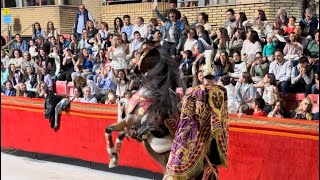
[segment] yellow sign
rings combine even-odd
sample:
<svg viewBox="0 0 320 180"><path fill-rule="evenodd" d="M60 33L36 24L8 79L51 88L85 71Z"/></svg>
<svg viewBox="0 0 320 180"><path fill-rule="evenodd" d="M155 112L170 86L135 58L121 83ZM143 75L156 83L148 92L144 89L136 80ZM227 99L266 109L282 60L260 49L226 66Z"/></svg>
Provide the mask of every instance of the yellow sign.
<svg viewBox="0 0 320 180"><path fill-rule="evenodd" d="M4 8L3 11L3 15L10 15L10 9L8 8Z"/></svg>

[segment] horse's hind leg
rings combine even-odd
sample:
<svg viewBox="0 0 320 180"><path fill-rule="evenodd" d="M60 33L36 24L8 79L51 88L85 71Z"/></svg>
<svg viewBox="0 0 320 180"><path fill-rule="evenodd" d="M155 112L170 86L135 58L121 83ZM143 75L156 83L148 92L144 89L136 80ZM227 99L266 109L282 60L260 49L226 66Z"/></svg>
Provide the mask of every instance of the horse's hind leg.
<svg viewBox="0 0 320 180"><path fill-rule="evenodd" d="M112 131L123 131L126 126L126 121L121 121L123 122L116 123L111 125L107 127L106 127L105 131L105 135L107 148L106 148L110 158L109 167L110 168L117 166L118 162L118 155L115 150L113 141L112 136Z"/></svg>
<svg viewBox="0 0 320 180"><path fill-rule="evenodd" d="M120 153L122 142L126 135L126 132L122 131L123 132L120 132L117 139L116 140L116 152L119 158L120 154Z"/></svg>

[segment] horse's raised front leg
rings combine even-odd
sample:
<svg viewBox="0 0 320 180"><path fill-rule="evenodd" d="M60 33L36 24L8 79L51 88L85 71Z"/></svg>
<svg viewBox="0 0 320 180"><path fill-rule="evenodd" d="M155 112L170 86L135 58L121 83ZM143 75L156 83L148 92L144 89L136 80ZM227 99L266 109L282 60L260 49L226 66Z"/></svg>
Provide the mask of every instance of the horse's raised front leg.
<svg viewBox="0 0 320 180"><path fill-rule="evenodd" d="M109 168L112 168L117 166L118 165L118 161L119 157L114 146L113 140L112 137L112 131L123 131L124 129L127 125L126 121L122 121L111 125L107 127L106 126L105 133L106 143L107 147L106 148L109 155L110 160L109 164ZM120 142L120 147L123 139L125 136L125 132L122 138L122 139L118 137L116 141L116 143ZM121 139L121 141L118 141L118 139ZM120 133L119 137L121 135ZM120 148L119 149L120 152Z"/></svg>

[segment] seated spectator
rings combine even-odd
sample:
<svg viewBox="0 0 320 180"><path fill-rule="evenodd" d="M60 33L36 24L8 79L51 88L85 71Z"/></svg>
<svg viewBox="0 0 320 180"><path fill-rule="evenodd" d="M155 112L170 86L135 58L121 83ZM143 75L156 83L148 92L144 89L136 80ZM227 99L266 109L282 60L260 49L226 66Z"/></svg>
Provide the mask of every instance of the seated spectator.
<svg viewBox="0 0 320 180"><path fill-rule="evenodd" d="M76 76L83 76L85 78L92 73L93 67L93 60L94 62L92 55L88 53L88 50L84 48L84 49L81 50L78 60L76 62L75 67L75 71L77 72L73 72L71 75L72 80L74 80Z"/></svg>
<svg viewBox="0 0 320 180"><path fill-rule="evenodd" d="M295 66L298 64L298 60L303 54L303 48L301 44L297 41L297 37L293 31L289 36L289 41L287 42L285 47L283 51L285 56L284 58L291 61L294 67Z"/></svg>
<svg viewBox="0 0 320 180"><path fill-rule="evenodd" d="M110 32L109 31L109 27L107 23L106 22L102 22L100 23L100 27L98 31L98 32L101 36L102 40L106 40L108 35Z"/></svg>
<svg viewBox="0 0 320 180"><path fill-rule="evenodd" d="M56 38L52 36L53 37L48 37L48 40L47 38L49 45L50 43L50 52L52 52L53 47L58 46L58 42Z"/></svg>
<svg viewBox="0 0 320 180"><path fill-rule="evenodd" d="M271 112L268 113L268 117L275 118L284 118L284 113L283 109L285 109L284 105L284 101L281 99L277 101L274 106Z"/></svg>
<svg viewBox="0 0 320 180"><path fill-rule="evenodd" d="M34 57L38 56L38 49L36 45L34 40L32 38L29 42L29 52L31 56L31 58L36 58Z"/></svg>
<svg viewBox="0 0 320 180"><path fill-rule="evenodd" d="M196 28L197 33L198 37L198 41L195 49L196 58L194 62L193 61L193 66L197 67L196 66L203 63L205 58L204 57L204 52L207 50L213 50L213 43L211 39L205 32L205 30L203 26L202 25L198 25Z"/></svg>
<svg viewBox="0 0 320 180"><path fill-rule="evenodd" d="M236 30L235 28L234 32L240 29L242 29L245 33L246 31L246 27L244 26L243 25L244 22L247 21L247 17L245 13L243 12L239 12L239 13L235 15L236 21Z"/></svg>
<svg viewBox="0 0 320 180"><path fill-rule="evenodd" d="M97 95L97 100L100 101L101 101L109 90L111 90L115 92L117 90L117 86L111 79L111 70L109 65L108 67L110 68L105 68L104 70L105 72L97 77L97 85L101 90L99 95Z"/></svg>
<svg viewBox="0 0 320 180"><path fill-rule="evenodd" d="M294 32L297 38L296 37L298 43L299 42L302 46L304 50L306 48L308 44L311 39L311 37L309 37L307 38L302 36L302 27L300 26L296 26L294 30ZM289 39L289 37L290 36L286 37L287 42Z"/></svg>
<svg viewBox="0 0 320 180"><path fill-rule="evenodd" d="M90 39L88 35L88 31L87 29L83 29L82 33L81 38L78 44L78 49L84 49L84 48L91 51L93 43L93 40L91 45L91 43L89 43L89 41Z"/></svg>
<svg viewBox="0 0 320 180"><path fill-rule="evenodd" d="M291 77L292 65L290 61L284 59L284 58L282 50L278 49L276 49L275 54L275 60L270 63L269 69L269 73L273 73L275 76L277 81L277 85L279 88L279 89L282 94L286 94L287 90L289 86Z"/></svg>
<svg viewBox="0 0 320 180"><path fill-rule="evenodd" d="M274 57L275 50L277 46L277 40L275 39L273 34L272 33L268 33L267 36L266 41L268 43L264 46L263 51L263 57L266 61L267 58L269 61L273 61L274 59L273 55Z"/></svg>
<svg viewBox="0 0 320 180"><path fill-rule="evenodd" d="M199 25L203 26L205 31L207 35L211 38L215 36L215 32L212 28L211 24L209 23L208 14L207 14L203 12L202 12L200 13L199 13L197 17L197 21L195 25L197 28Z"/></svg>
<svg viewBox="0 0 320 180"><path fill-rule="evenodd" d="M16 87L16 96L19 97L26 97L33 98L34 96L34 92L28 91L26 85L23 83L19 83Z"/></svg>
<svg viewBox="0 0 320 180"><path fill-rule="evenodd" d="M149 42L151 41L152 43L156 43L161 41L161 34L160 30L156 29L158 30L155 30L150 39Z"/></svg>
<svg viewBox="0 0 320 180"><path fill-rule="evenodd" d="M136 23L137 24L133 26L132 33L130 36L129 34L127 35L131 37L131 40L134 39L134 32L138 31L143 39L146 39L148 34L148 25L146 24L144 24L144 19L142 17L138 17Z"/></svg>
<svg viewBox="0 0 320 180"><path fill-rule="evenodd" d="M229 54L230 53L229 46L229 38L227 30L224 28L219 28L219 30L217 32L217 38L212 42L217 46L217 50L215 51L216 55L215 54L215 59L218 59L220 55L220 53L225 51L226 52Z"/></svg>
<svg viewBox="0 0 320 180"><path fill-rule="evenodd" d="M234 51L233 53L234 67L234 68L231 73L230 71L228 74L229 78L230 76L233 80L237 81L239 77L243 72L247 72L246 63L242 61L241 60L241 55L239 51Z"/></svg>
<svg viewBox="0 0 320 180"><path fill-rule="evenodd" d="M246 34L246 39L243 43L243 48L242 46L241 53L242 57L241 59L246 63L247 67L247 69L251 69L250 68L255 58L256 53L258 52L262 52L262 47L260 43L259 37L256 31L252 30Z"/></svg>
<svg viewBox="0 0 320 180"><path fill-rule="evenodd" d="M186 50L182 52L182 60L179 67L180 73L181 71L180 75L182 79L188 87L191 86L192 82L192 62L193 64L192 51L190 50Z"/></svg>
<svg viewBox="0 0 320 180"><path fill-rule="evenodd" d="M35 98L45 98L45 94L47 94L48 88L45 82L41 81L40 81L36 89Z"/></svg>
<svg viewBox="0 0 320 180"><path fill-rule="evenodd" d="M70 41L66 40L64 36L60 35L59 34L58 39L59 41L57 45L58 45L59 53L59 55L62 55L65 48L69 47Z"/></svg>
<svg viewBox="0 0 320 180"><path fill-rule="evenodd" d="M194 48L196 47L194 47L197 42L197 35L195 29L191 28L190 28L187 33L187 38L184 44L184 51L188 50L192 50L190 51L194 52Z"/></svg>
<svg viewBox="0 0 320 180"><path fill-rule="evenodd" d="M92 20L88 20L86 23L87 35L89 40L89 44L90 43L92 44L93 42L92 41L96 33L97 35L98 31L95 27L94 22Z"/></svg>
<svg viewBox="0 0 320 180"><path fill-rule="evenodd" d="M82 97L83 99L83 95L82 88L78 86L79 87L75 87L73 90L73 96L68 99L71 100L73 102L79 102Z"/></svg>
<svg viewBox="0 0 320 180"><path fill-rule="evenodd" d="M58 36L58 33L55 27L54 26L53 22L52 21L48 21L47 26L47 37L52 37L52 36L56 38L57 40Z"/></svg>
<svg viewBox="0 0 320 180"><path fill-rule="evenodd" d="M37 78L37 76L34 71L34 68L30 66L28 66L22 71L26 71L24 73L24 75L21 82L25 84L28 91L35 91L35 89L38 83Z"/></svg>
<svg viewBox="0 0 320 180"><path fill-rule="evenodd" d="M119 70L116 75L114 69L112 69L112 73L110 73L111 75L111 79L117 86L117 88L116 93L117 97L123 97L124 95L125 90L128 89L129 89L129 80L127 78L124 70Z"/></svg>
<svg viewBox="0 0 320 180"><path fill-rule="evenodd" d="M228 102L228 113L234 114L237 113L237 110L235 106L235 86L232 85L230 80L231 80L229 76L221 76L217 84L226 88L227 92Z"/></svg>
<svg viewBox="0 0 320 180"><path fill-rule="evenodd" d="M273 25L274 28L282 28L284 29L287 25L289 20L288 17L288 13L286 9L284 8L280 8L278 11L275 19Z"/></svg>
<svg viewBox="0 0 320 180"><path fill-rule="evenodd" d="M303 19L299 22L299 26L301 26L302 30L302 36L306 37L309 36L314 37L315 34L318 26L318 21L317 17L316 17L313 9L311 8L307 8L305 11L305 19Z"/></svg>
<svg viewBox="0 0 320 180"><path fill-rule="evenodd" d="M69 49L71 49L72 50L74 54L78 54L79 51L77 38L75 34L71 34L70 37Z"/></svg>
<svg viewBox="0 0 320 180"><path fill-rule="evenodd" d="M4 67L7 68L8 68L10 59L9 58L6 54L5 50L3 49L1 49L1 62L2 62Z"/></svg>
<svg viewBox="0 0 320 180"><path fill-rule="evenodd" d="M308 66L308 59L305 57L301 57L298 61L298 65L292 68L291 75L291 82L290 89L294 91L292 92L305 92L305 93L307 96L310 92L312 84L311 84L313 80L313 68L310 66Z"/></svg>
<svg viewBox="0 0 320 180"><path fill-rule="evenodd" d="M13 43L13 47L11 48L16 49L18 49L22 52L28 51L28 45L25 40L22 40L22 38L20 34L16 34L15 37L15 39Z"/></svg>
<svg viewBox="0 0 320 180"><path fill-rule="evenodd" d="M111 91L106 92L106 98L104 102L106 104L117 104L117 98L114 91L110 90Z"/></svg>
<svg viewBox="0 0 320 180"><path fill-rule="evenodd" d="M121 30L123 26L123 22L121 18L120 17L116 17L114 20L114 30L113 28L114 32L114 33L121 34Z"/></svg>
<svg viewBox="0 0 320 180"><path fill-rule="evenodd" d="M50 74L49 73L48 69L44 68L40 68L40 73L38 75L37 80L40 84L40 82L44 82L46 84L46 88L50 90L52 90L53 86L53 82Z"/></svg>
<svg viewBox="0 0 320 180"><path fill-rule="evenodd" d="M42 38L47 39L47 36L45 31L41 29L40 23L36 22L33 24L33 30L34 30L32 35L32 39L38 39L40 37L44 37Z"/></svg>
<svg viewBox="0 0 320 180"><path fill-rule="evenodd" d="M144 42L144 41L143 37L142 39L140 34L139 31L135 31L134 34L134 36L131 43L129 45L129 51L130 49L128 56L127 54L127 58L132 56L133 51L140 49L140 48ZM125 48L124 50L126 50Z"/></svg>
<svg viewBox="0 0 320 180"><path fill-rule="evenodd" d="M128 37L126 33L121 33L121 38L123 42L126 46L126 49L129 49L130 40L129 42Z"/></svg>
<svg viewBox="0 0 320 180"><path fill-rule="evenodd" d="M296 26L295 23L296 25L296 17L292 16L289 18L288 24L285 28L284 30L284 34L287 35L289 35L292 31L293 33Z"/></svg>
<svg viewBox="0 0 320 180"><path fill-rule="evenodd" d="M97 99L91 94L91 88L88 86L87 86L82 89L83 93L83 97L81 99L80 97L80 101L78 102L93 103L97 103Z"/></svg>
<svg viewBox="0 0 320 180"><path fill-rule="evenodd" d="M193 83L192 87L195 87L199 85L203 84L204 75L203 74L203 70L200 70L196 72L193 79Z"/></svg>
<svg viewBox="0 0 320 180"><path fill-rule="evenodd" d="M316 64L319 60L319 30L318 30L315 35L315 39L311 41L310 41L307 47L306 54L308 58L310 66L311 65L312 65Z"/></svg>
<svg viewBox="0 0 320 180"><path fill-rule="evenodd" d="M60 73L59 74L57 78L60 81L68 81L68 82L72 81L71 74L76 71L74 71L74 67L76 64L76 56L74 56L71 49L67 48L66 48L62 56L63 58L61 66L62 72Z"/></svg>
<svg viewBox="0 0 320 180"><path fill-rule="evenodd" d="M243 72L240 76L235 88L236 98L235 105L236 103L236 108L237 112L241 113L245 113L251 107L253 102L256 95L256 94L255 90L253 86L253 82L249 73L245 72Z"/></svg>
<svg viewBox="0 0 320 180"><path fill-rule="evenodd" d="M244 30L242 29L236 29L238 30L234 33L230 42L229 48L231 53L233 54L233 52L237 51L241 51L243 44L243 43L246 38L246 34Z"/></svg>
<svg viewBox="0 0 320 180"><path fill-rule="evenodd" d="M128 37L129 42L130 41L132 40L131 38L132 32L133 34L133 29L134 25L132 24L131 24L130 20L130 16L128 15L124 15L123 18L124 24L122 28L121 27L121 32L124 33L126 33Z"/></svg>
<svg viewBox="0 0 320 180"><path fill-rule="evenodd" d="M8 79L13 85L14 86L15 86L20 82L21 82L22 77L23 75L21 71L16 69L16 68L14 64L10 64L8 70L9 74Z"/></svg>
<svg viewBox="0 0 320 180"><path fill-rule="evenodd" d="M157 31L158 25L158 20L155 18L151 18L149 22L148 29L148 34L147 39L149 40L152 36L152 35L155 31L156 29Z"/></svg>
<svg viewBox="0 0 320 180"><path fill-rule="evenodd" d="M280 98L280 96L279 91L277 86L276 81L274 74L268 73L267 73L264 78L263 81L258 84L256 84L252 85L256 88L262 88L263 91L262 96L265 102L265 106L264 110L267 115L272 109L272 108L275 104Z"/></svg>
<svg viewBox="0 0 320 180"><path fill-rule="evenodd" d="M1 87L5 86L3 85L5 81L7 81L9 77L9 68L6 68L1 61Z"/></svg>
<svg viewBox="0 0 320 180"><path fill-rule="evenodd" d="M267 33L272 32L272 26L270 26L268 22L264 11L259 9L260 10L255 10L255 14L253 18L251 20L243 22L243 25L247 28L251 27L251 29L257 32L258 37L263 39L264 38L266 37Z"/></svg>
<svg viewBox="0 0 320 180"><path fill-rule="evenodd" d="M314 69L314 74L315 84L312 85L311 92L313 94L318 94L319 92L319 61L315 64Z"/></svg>
<svg viewBox="0 0 320 180"><path fill-rule="evenodd" d="M221 52L218 60L214 61L215 69L215 81L218 81L219 77L226 75L228 75L233 72L235 65L235 64L230 62L229 57L227 52Z"/></svg>
<svg viewBox="0 0 320 180"><path fill-rule="evenodd" d="M291 118L296 119L302 119L311 120L313 115L312 114L312 107L313 105L312 100L308 97L306 97L306 98L302 100L298 108L295 110L291 112Z"/></svg>
<svg viewBox="0 0 320 180"><path fill-rule="evenodd" d="M265 102L263 98L259 96L255 98L252 104L251 109L249 109L246 113L247 115L251 115L255 117L264 117L268 115L264 112ZM240 116L241 118L241 114L240 112Z"/></svg>
<svg viewBox="0 0 320 180"><path fill-rule="evenodd" d="M9 64L13 64L16 68L18 70L22 69L21 68L22 62L23 61L22 52L18 49L14 49L12 53L12 56L10 57Z"/></svg>
<svg viewBox="0 0 320 180"><path fill-rule="evenodd" d="M51 46L49 42L45 42L45 38L42 36L40 36L36 39L37 43L37 49L40 50L41 50L41 49L45 51L47 55L51 52L50 51Z"/></svg>
<svg viewBox="0 0 320 180"><path fill-rule="evenodd" d="M13 88L13 85L10 80L8 80L4 82L4 87L2 87L1 91L1 95L12 96L16 96L16 89Z"/></svg>

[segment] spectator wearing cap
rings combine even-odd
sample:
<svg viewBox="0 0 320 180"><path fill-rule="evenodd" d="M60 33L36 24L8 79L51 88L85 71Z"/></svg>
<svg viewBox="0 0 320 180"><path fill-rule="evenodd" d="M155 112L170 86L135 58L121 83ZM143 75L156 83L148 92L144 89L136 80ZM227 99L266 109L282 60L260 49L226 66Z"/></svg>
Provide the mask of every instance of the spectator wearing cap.
<svg viewBox="0 0 320 180"><path fill-rule="evenodd" d="M279 86L279 90L282 94L286 94L287 92L288 86L289 88L291 76L292 66L291 62L285 59L284 60L284 55L281 49L276 49L275 54L275 60L270 63L269 69L269 73L273 73L275 75L276 79L278 88Z"/></svg>
<svg viewBox="0 0 320 180"><path fill-rule="evenodd" d="M77 37L79 41L83 32L82 30L86 28L85 26L86 26L88 20L92 20L94 24L94 27L96 27L93 17L89 11L85 8L84 4L80 4L79 7L79 11L77 13L74 24L73 28L73 32Z"/></svg>
<svg viewBox="0 0 320 180"><path fill-rule="evenodd" d="M25 40L22 40L22 38L20 34L16 34L15 37L15 39L13 43L13 49L20 49L22 53L23 52L28 51L28 45Z"/></svg>
<svg viewBox="0 0 320 180"><path fill-rule="evenodd" d="M305 18L303 19L299 22L299 26L301 26L302 30L302 35L305 37L309 36L314 37L315 34L318 26L318 21L317 17L316 17L313 9L311 8L307 8L305 11Z"/></svg>

